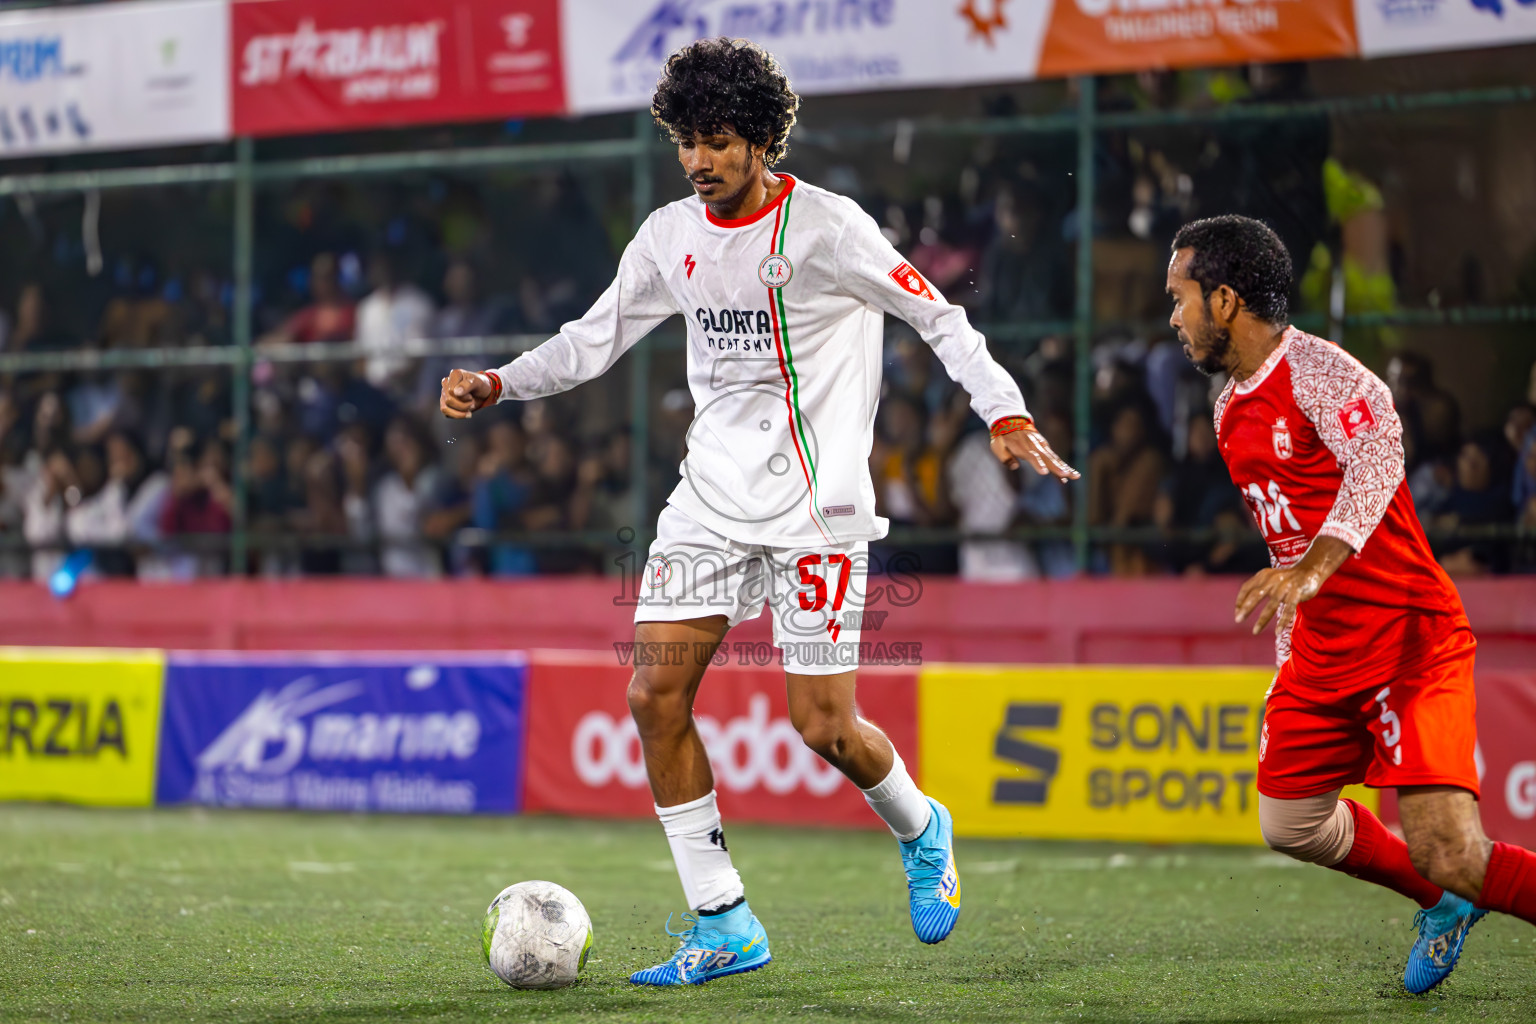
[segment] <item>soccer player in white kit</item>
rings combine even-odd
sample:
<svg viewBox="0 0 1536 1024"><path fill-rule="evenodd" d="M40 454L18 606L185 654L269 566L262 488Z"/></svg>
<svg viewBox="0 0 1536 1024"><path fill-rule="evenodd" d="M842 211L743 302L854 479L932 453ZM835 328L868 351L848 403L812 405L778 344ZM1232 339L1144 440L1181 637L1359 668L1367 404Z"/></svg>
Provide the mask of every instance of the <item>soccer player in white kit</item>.
<svg viewBox="0 0 1536 1024"><path fill-rule="evenodd" d="M791 720L807 745L852 780L900 842L914 930L923 943L943 941L959 919L961 898L949 811L920 792L885 733L853 710L868 542L886 536L889 523L877 514L868 464L881 379L883 315L895 314L917 329L990 427L996 457L1064 480L1077 478L1034 428L1016 383L987 353L984 338L899 254L855 202L771 169L784 156L799 102L773 57L752 43L722 38L698 41L669 57L651 111L676 144L680 162L696 194L652 212L623 253L616 278L585 316L504 367L478 372L455 369L444 379L440 409L454 419L504 399L527 400L562 392L603 373L647 333L675 313L687 320L687 372L696 411L678 484L659 518L636 612L636 644L699 652L681 665L637 664L628 692L656 805L692 912L675 956L630 978L642 985L694 984L763 967L771 960L765 931L749 907L725 842L708 756L692 717L693 700L708 663L731 626L759 615L766 600L784 665Z"/></svg>

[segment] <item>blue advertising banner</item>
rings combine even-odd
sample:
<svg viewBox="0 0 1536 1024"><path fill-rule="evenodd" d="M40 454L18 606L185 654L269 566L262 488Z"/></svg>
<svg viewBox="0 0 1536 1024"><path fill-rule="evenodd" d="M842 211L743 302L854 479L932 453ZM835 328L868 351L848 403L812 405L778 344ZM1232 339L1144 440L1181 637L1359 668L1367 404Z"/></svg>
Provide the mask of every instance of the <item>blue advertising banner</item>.
<svg viewBox="0 0 1536 1024"><path fill-rule="evenodd" d="M166 670L156 803L196 803L221 806L419 813L513 813L520 810L526 713L526 665L521 656L466 659L425 654L363 659L309 655L259 656L172 654Z"/></svg>

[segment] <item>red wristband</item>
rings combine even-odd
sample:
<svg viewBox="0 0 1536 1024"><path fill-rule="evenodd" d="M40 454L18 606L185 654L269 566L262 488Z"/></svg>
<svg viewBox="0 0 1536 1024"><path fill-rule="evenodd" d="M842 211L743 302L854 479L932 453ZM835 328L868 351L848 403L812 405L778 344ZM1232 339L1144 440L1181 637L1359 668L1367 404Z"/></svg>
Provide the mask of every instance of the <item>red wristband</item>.
<svg viewBox="0 0 1536 1024"><path fill-rule="evenodd" d="M492 391L490 397L480 403L477 409L496 404L499 402L503 389L499 374L492 370L483 371L490 382Z"/></svg>
<svg viewBox="0 0 1536 1024"><path fill-rule="evenodd" d="M1004 435L1022 430L1033 429L1034 425L1032 418L1025 416L1012 416L1002 418L992 424L990 432L991 438L995 439Z"/></svg>

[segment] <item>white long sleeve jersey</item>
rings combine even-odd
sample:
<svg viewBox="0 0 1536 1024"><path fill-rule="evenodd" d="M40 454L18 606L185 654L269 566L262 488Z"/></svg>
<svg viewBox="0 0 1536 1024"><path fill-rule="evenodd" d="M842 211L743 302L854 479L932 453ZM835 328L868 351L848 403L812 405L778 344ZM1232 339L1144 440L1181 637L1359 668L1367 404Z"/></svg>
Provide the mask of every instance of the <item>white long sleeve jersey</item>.
<svg viewBox="0 0 1536 1024"><path fill-rule="evenodd" d="M884 537L889 522L875 513L875 494L868 467L882 371L883 314L888 312L909 322L933 348L949 373L970 395L972 407L986 423L1027 414L1017 383L989 356L983 336L902 258L855 202L783 174L785 185L776 200L749 218L718 220L696 196L672 203L650 214L622 255L616 279L583 318L565 325L557 336L495 371L502 385L501 400L526 400L565 391L606 371L641 338L672 314L683 314L688 325L687 375L695 407L679 483L668 502L710 529L737 542L784 547L815 547Z"/></svg>

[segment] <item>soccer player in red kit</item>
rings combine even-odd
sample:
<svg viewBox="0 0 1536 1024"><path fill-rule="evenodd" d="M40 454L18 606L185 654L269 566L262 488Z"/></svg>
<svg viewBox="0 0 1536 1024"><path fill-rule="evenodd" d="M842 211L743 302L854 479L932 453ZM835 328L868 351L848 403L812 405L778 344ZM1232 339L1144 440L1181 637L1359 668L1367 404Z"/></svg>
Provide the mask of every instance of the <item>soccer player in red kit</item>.
<svg viewBox="0 0 1536 1024"><path fill-rule="evenodd" d="M1193 366L1209 376L1224 371L1230 378L1215 406L1219 450L1268 544L1273 565L1244 582L1235 604L1238 622L1260 609L1254 633L1275 619L1279 670L1267 696L1257 778L1261 831L1272 849L1394 889L1422 907L1404 981L1410 992L1426 992L1451 974L1470 927L1492 909L1536 923L1536 853L1486 838L1478 816L1473 677L1475 642L1456 589L1430 552L1405 481L1401 424L1384 383L1338 346L1286 325L1293 266L1279 237L1263 223L1235 215L1188 223L1176 236L1166 284L1175 307L1170 319ZM1405 843L1363 806L1339 796L1343 785L1397 788Z"/></svg>

